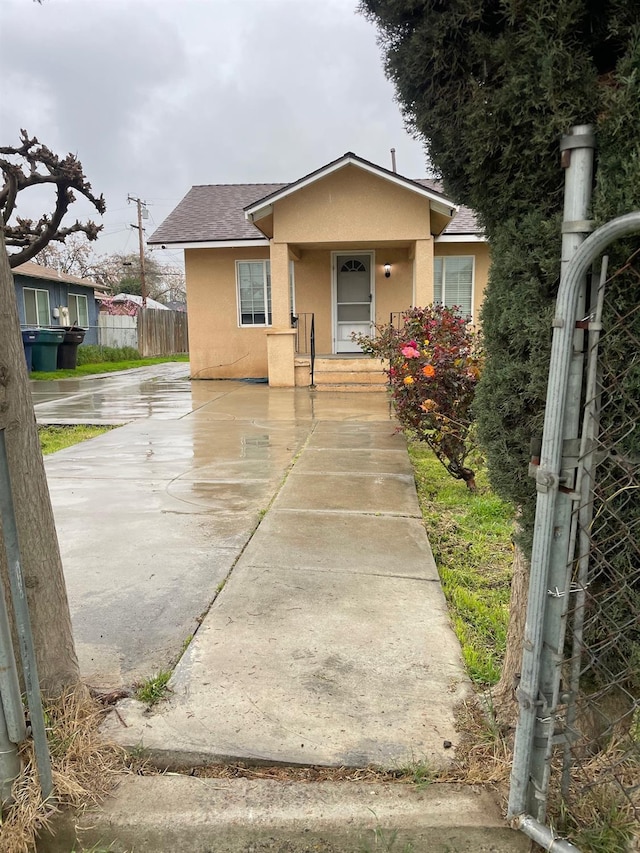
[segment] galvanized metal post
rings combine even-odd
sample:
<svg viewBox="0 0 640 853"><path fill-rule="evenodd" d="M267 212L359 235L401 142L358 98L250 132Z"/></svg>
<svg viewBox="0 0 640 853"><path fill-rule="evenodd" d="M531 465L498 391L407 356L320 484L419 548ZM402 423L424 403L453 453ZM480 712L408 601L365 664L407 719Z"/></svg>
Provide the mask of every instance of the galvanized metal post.
<svg viewBox="0 0 640 853"><path fill-rule="evenodd" d="M4 592L0 583L0 802L3 806L11 801L11 788L20 771L20 762L16 745L26 738L26 727L19 683Z"/></svg>
<svg viewBox="0 0 640 853"><path fill-rule="evenodd" d="M582 369L582 333L576 336L575 325L580 298L576 292L576 299L565 316L557 312L553 325L570 326L573 344L565 365L560 368L566 372L567 394L554 396L554 378L550 371L542 449L536 480L538 494L521 680L518 694L521 710L513 764L510 807L512 815L527 812L543 823L546 811L547 752L549 740L553 735L560 659L558 653L563 641L566 605L568 549L572 504L572 475L561 448L550 444L547 424L552 409L565 443L578 436ZM563 164L566 168L561 275L560 290L565 282L568 265L592 224L586 220L591 194L594 138L591 126L582 125L571 128L571 134L562 140Z"/></svg>
<svg viewBox="0 0 640 853"><path fill-rule="evenodd" d="M593 490L595 483L595 458L594 447L597 434L600 402L598 388L598 353L604 303L604 295L608 264L608 256L604 256L601 266L600 279L597 289L595 306L590 306L588 359L584 399L585 399L579 457L580 461L576 482L576 491L581 495L578 513L574 513L574 525L579 524L579 545L576 556L577 564L577 580L572 628L572 649L568 693L568 705L565 720L566 727L562 779L562 793L566 799L569 794L571 775L572 743L577 734L575 727L577 716L577 698L579 689L583 655L583 635L586 595L589 579L590 538L588 534L593 516Z"/></svg>
<svg viewBox="0 0 640 853"><path fill-rule="evenodd" d="M11 488L11 483L6 448L4 429L0 429L0 512L5 550L6 550L12 600L23 668L25 687L30 715L39 778L43 799L48 800L53 795L53 784L50 755L46 735L43 710L38 678L36 660L27 601L26 589L21 564L16 521Z"/></svg>
<svg viewBox="0 0 640 853"><path fill-rule="evenodd" d="M640 231L640 210L610 221L591 234L575 252L567 266L557 300L550 364L542 450L539 469L536 477L538 492L527 615L525 630L522 677L518 693L520 712L515 740L508 813L515 825L532 838L526 818L530 789L531 756L537 719L541 711L539 687L540 663L543 641L543 621L549 588L547 570L552 543L555 506L562 464L564 417L564 402L569 384L569 371L575 331L573 320L579 291L590 264L616 239ZM537 805L537 798L533 797L533 805Z"/></svg>
<svg viewBox="0 0 640 853"><path fill-rule="evenodd" d="M581 397L584 369L584 331L575 328L575 322L584 318L587 298L587 281L585 273L578 289L574 306L564 321L574 325L573 341L566 394L563 404L563 444L553 531L549 556L547 597L540 665L539 696L543 703L536 719L530 773L532 782L529 793L530 813L543 823L546 816L546 798L555 739L556 715L558 704L574 546L571 540L572 515L577 497L575 484L578 461L578 440L580 425ZM593 229L593 223L587 220L592 190L595 140L592 127L588 125L572 127L569 136L563 137L561 144L563 163L566 167L564 212L562 231L561 288L566 278L567 267L574 253Z"/></svg>

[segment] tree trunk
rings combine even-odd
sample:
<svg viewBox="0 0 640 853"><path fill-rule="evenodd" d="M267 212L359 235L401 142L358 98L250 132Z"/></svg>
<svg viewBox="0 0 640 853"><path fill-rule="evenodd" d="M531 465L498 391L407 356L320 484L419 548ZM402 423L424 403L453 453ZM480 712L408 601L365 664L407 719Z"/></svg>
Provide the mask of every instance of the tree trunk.
<svg viewBox="0 0 640 853"><path fill-rule="evenodd" d="M514 549L513 569L509 610L510 614L507 635L506 649L500 681L491 689L489 698L497 720L502 724L511 725L515 723L518 713L518 707L515 692L519 682L523 648L523 641L526 617L530 568L529 563L521 549L515 544Z"/></svg>
<svg viewBox="0 0 640 853"><path fill-rule="evenodd" d="M79 683L79 668L73 640L71 621L61 559L31 396L19 325L14 284L5 247L3 224L0 217L0 429L4 429L21 556L41 687L44 693L52 697ZM6 553L0 529L0 576L6 586L7 576Z"/></svg>

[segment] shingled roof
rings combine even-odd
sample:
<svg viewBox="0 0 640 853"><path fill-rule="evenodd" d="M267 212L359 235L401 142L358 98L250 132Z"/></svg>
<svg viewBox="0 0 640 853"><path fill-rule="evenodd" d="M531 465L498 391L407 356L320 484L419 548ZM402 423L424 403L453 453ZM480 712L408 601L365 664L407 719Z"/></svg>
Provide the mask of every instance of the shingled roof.
<svg viewBox="0 0 640 853"><path fill-rule="evenodd" d="M268 243L262 232L245 217L246 209L304 181L311 176L289 183L195 185L148 240L148 244L166 244L257 241ZM472 210L459 206L456 215L444 230L443 235L482 235ZM447 199L439 182L429 179L408 179L349 154L348 155L365 164L373 166L382 173L387 173L410 184L418 184Z"/></svg>
<svg viewBox="0 0 640 853"><path fill-rule="evenodd" d="M12 269L13 275L19 275L46 280L52 280L68 284L97 289L103 291L108 290L107 286L99 284L94 281L65 273L61 273L57 270L31 261L28 261Z"/></svg>

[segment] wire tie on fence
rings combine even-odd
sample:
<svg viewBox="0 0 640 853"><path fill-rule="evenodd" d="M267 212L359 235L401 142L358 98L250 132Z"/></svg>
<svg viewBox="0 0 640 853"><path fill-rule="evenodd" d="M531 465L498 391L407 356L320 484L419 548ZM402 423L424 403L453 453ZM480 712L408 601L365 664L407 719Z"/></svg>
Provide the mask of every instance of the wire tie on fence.
<svg viewBox="0 0 640 853"><path fill-rule="evenodd" d="M551 597L555 598L559 598L563 597L566 593L566 591L560 591L556 585L555 590L547 589L547 594Z"/></svg>

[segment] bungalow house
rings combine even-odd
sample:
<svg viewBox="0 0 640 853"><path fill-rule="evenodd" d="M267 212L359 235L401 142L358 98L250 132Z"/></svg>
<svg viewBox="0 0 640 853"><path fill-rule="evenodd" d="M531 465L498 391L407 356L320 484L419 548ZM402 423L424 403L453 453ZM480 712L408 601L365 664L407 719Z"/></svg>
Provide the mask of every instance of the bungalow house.
<svg viewBox="0 0 640 853"><path fill-rule="evenodd" d="M289 184L242 184L194 186L151 237L149 244L184 249L192 377L197 378L267 378L272 386L310 385L310 367L317 385L384 382L380 366L364 358L352 334L370 334L374 324L387 322L408 308L437 301L458 306L475 320L481 303L489 269L489 248L470 210L456 206L434 181L409 179L350 153Z"/></svg>
<svg viewBox="0 0 640 853"><path fill-rule="evenodd" d="M26 262L13 269L14 281L20 325L24 328L51 327L76 325L87 329L84 342L93 344L97 343L98 309L96 301L96 291L103 292L106 288L89 280L58 272L57 270L31 262Z"/></svg>

